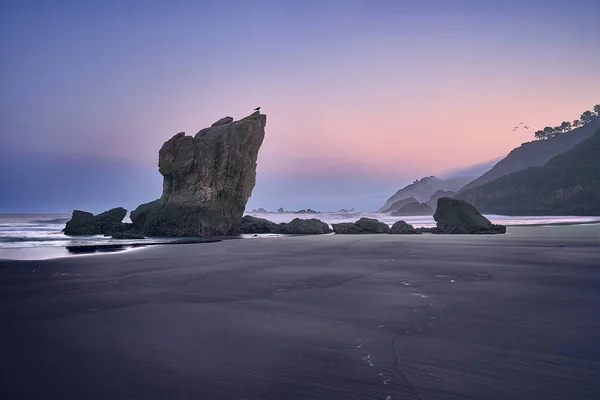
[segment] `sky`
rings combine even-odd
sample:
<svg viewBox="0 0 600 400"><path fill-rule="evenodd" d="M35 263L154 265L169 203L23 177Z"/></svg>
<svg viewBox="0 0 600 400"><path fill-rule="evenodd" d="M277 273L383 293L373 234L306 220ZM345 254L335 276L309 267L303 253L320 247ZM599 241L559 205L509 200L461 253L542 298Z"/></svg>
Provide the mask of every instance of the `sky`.
<svg viewBox="0 0 600 400"><path fill-rule="evenodd" d="M267 116L266 137L259 154L257 184L247 207L332 210L342 208L377 210L396 190L416 179L500 158L522 142L532 140L534 130L575 118L600 101L600 3L596 0L545 1L427 0L362 0L145 1L3 0L0 9L0 185L9 195L0 196L0 212L69 212L73 207L95 211L122 205L131 207L159 196L162 178L157 171L158 148L176 132L192 134L225 116L244 118L258 105ZM532 129L511 131L522 120Z"/></svg>

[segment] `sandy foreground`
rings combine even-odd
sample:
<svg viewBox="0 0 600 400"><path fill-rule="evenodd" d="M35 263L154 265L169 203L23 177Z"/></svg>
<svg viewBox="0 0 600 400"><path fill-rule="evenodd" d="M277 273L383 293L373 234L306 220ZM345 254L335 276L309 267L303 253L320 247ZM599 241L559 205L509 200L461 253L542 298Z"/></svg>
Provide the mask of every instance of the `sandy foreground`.
<svg viewBox="0 0 600 400"><path fill-rule="evenodd" d="M600 225L510 228L506 236L397 236L393 235L294 237L234 240L205 244L157 246L119 253L39 261L0 261L0 347L0 399L430 399L596 399L600 397Z"/></svg>

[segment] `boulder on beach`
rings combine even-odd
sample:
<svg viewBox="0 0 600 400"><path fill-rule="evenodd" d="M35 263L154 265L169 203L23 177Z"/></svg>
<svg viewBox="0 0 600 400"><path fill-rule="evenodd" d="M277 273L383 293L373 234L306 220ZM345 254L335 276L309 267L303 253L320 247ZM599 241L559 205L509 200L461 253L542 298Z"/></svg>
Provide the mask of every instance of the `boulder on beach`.
<svg viewBox="0 0 600 400"><path fill-rule="evenodd" d="M433 217L437 223L437 227L433 233L450 234L501 234L506 232L506 227L502 225L493 225L487 218L480 214L478 210L466 201L454 199L447 197L441 197L437 203L437 209Z"/></svg>
<svg viewBox="0 0 600 400"><path fill-rule="evenodd" d="M71 219L67 222L63 232L67 235L86 235L107 234L111 234L124 231L127 226L121 222L127 214L127 210L121 207L117 207L109 210L95 216L91 213L79 210L74 210Z"/></svg>
<svg viewBox="0 0 600 400"><path fill-rule="evenodd" d="M331 233L331 230L328 224L320 220L315 218L309 219L302 219L296 218L291 221L292 222L279 224L281 233L286 234L300 234L307 235L320 234L324 234Z"/></svg>
<svg viewBox="0 0 600 400"><path fill-rule="evenodd" d="M279 225L275 223L262 218L255 217L246 215L242 219L240 227L240 233L245 234L258 234L277 233L281 233L281 229Z"/></svg>
<svg viewBox="0 0 600 400"><path fill-rule="evenodd" d="M354 223L366 233L371 233L375 234L384 233L389 233L390 229L389 225L379 221L376 219L363 217Z"/></svg>
<svg viewBox="0 0 600 400"><path fill-rule="evenodd" d="M423 233L417 230L412 226L404 221L396 221L392 226L389 233L392 234L420 234Z"/></svg>
<svg viewBox="0 0 600 400"><path fill-rule="evenodd" d="M390 227L386 224L381 222L376 219L368 218L364 217L353 223L344 223L332 224L333 229L334 233L339 234L376 234L389 233Z"/></svg>
<svg viewBox="0 0 600 400"><path fill-rule="evenodd" d="M202 129L194 136L187 136L182 132L175 135L163 145L159 152L159 171L163 176L163 192L158 200L141 205L131 213L131 220L140 233L156 236L211 236L234 235L238 233L246 204L255 185L258 153L265 135L266 115L257 112L238 121L234 121L231 117L220 119L209 128Z"/></svg>
<svg viewBox="0 0 600 400"><path fill-rule="evenodd" d="M354 223L338 223L336 224L332 224L333 232L337 234L364 234L367 232L365 232L358 226Z"/></svg>

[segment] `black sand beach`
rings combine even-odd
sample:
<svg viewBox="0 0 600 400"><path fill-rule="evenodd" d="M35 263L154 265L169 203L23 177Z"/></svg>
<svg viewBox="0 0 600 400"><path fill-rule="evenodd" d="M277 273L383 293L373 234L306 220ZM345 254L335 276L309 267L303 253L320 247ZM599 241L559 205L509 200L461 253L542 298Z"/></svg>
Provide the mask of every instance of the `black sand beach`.
<svg viewBox="0 0 600 400"><path fill-rule="evenodd" d="M39 261L0 261L1 371L0 399L540 399L597 399L600 395L600 226L594 225L555 227L511 227L505 236L390 235L298 237L234 240L203 244L156 246L126 252Z"/></svg>

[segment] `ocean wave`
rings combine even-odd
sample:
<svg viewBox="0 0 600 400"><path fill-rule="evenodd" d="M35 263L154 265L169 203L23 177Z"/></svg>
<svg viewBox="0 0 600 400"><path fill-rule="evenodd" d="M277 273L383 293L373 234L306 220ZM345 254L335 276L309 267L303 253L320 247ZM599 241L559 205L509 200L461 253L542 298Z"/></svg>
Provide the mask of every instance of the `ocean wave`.
<svg viewBox="0 0 600 400"><path fill-rule="evenodd" d="M42 219L32 220L31 223L48 224L62 224L67 222L71 219L68 217L64 218L48 219Z"/></svg>
<svg viewBox="0 0 600 400"><path fill-rule="evenodd" d="M0 237L0 243L24 242L42 242L63 241L70 239L66 237L41 237L21 236L17 236L9 237L11 236Z"/></svg>

